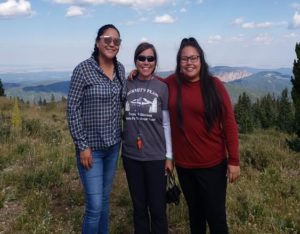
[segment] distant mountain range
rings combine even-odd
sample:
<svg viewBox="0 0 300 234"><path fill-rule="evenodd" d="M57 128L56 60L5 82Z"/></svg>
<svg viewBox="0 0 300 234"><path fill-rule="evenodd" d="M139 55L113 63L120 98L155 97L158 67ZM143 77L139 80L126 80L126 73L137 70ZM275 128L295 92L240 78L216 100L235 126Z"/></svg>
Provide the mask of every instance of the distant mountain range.
<svg viewBox="0 0 300 234"><path fill-rule="evenodd" d="M219 66L211 68L211 73L225 83L225 85L229 92L233 102L236 102L239 95L243 92L247 92L250 97L254 99L270 93L274 93L274 95L280 95L283 89L287 88L290 90L292 86L290 81L292 74L292 69L288 68L282 68L270 70L271 69L261 69L246 67L238 67ZM35 72L33 73L16 73L0 74L0 79L2 80L7 96L17 96L35 103L40 97L49 101L53 93L58 101L62 96L66 97L68 92L71 74L71 72ZM166 77L173 72L171 71L167 71L163 72L159 72L158 75L162 77Z"/></svg>

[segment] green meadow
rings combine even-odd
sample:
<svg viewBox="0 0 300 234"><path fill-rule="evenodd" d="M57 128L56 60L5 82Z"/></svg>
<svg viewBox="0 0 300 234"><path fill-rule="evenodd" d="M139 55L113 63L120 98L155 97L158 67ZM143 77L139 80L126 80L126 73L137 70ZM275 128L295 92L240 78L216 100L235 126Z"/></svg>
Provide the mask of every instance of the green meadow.
<svg viewBox="0 0 300 234"><path fill-rule="evenodd" d="M65 112L66 102L52 103L41 106L34 106L19 103L0 97L0 233L6 234L25 233L80 233L84 204L83 193L75 164L74 147L67 126ZM272 129L266 130L256 129L250 134L240 134L241 177L236 183L228 185L227 207L228 223L231 233L235 234L300 234L300 153L295 153L288 148L286 141L294 136ZM126 234L133 233L132 208L124 172L120 158L111 198L111 212L110 225L112 234L122 233ZM183 196L178 206L168 205L169 233L174 234L189 234L187 208Z"/></svg>

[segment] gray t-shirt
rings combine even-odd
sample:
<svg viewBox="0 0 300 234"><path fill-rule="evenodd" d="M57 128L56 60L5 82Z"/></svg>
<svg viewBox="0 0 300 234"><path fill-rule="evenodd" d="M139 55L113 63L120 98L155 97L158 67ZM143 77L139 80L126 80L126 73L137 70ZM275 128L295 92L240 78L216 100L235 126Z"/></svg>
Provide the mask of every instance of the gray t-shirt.
<svg viewBox="0 0 300 234"><path fill-rule="evenodd" d="M167 85L158 79L155 78L150 80L141 80L137 78L127 82L127 88L124 113L124 128L123 133L122 156L141 161L160 160L166 159L166 146L163 126L162 125L162 110L168 110L168 89ZM137 144L137 138L140 137L142 141L142 145L141 149L138 149Z"/></svg>

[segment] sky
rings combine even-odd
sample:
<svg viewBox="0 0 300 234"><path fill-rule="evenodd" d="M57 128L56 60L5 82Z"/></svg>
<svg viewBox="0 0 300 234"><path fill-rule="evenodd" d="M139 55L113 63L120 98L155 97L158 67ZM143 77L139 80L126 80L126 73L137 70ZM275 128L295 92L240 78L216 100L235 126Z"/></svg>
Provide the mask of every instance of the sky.
<svg viewBox="0 0 300 234"><path fill-rule="evenodd" d="M300 42L300 1L276 0L192 0L185 1L177 0L4 0L0 0L0 72L50 70L73 70L78 63L90 57L93 49L98 29L103 25L110 23L115 25L121 33L122 42L118 56L118 60L123 63L127 71L134 67L133 58L134 50L140 42L147 41L155 45L158 53L158 71L167 71L175 69L176 56L181 40L186 37L195 37L203 48L209 66L229 66L238 67L245 66L259 68L271 68L292 67L296 57L295 50L296 43Z"/></svg>

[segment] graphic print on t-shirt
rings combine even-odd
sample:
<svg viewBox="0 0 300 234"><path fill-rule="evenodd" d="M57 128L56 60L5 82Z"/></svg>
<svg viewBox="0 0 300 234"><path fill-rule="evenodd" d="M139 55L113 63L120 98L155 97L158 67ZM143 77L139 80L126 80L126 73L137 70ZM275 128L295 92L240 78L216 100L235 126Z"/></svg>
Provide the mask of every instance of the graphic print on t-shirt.
<svg viewBox="0 0 300 234"><path fill-rule="evenodd" d="M126 116L126 120L132 120L151 121L155 121L153 114L156 114L158 109L157 107L158 103L157 99L158 95L156 92L150 89L140 88L135 88L137 89L132 89L127 95L127 100L125 106L125 111L129 113Z"/></svg>

